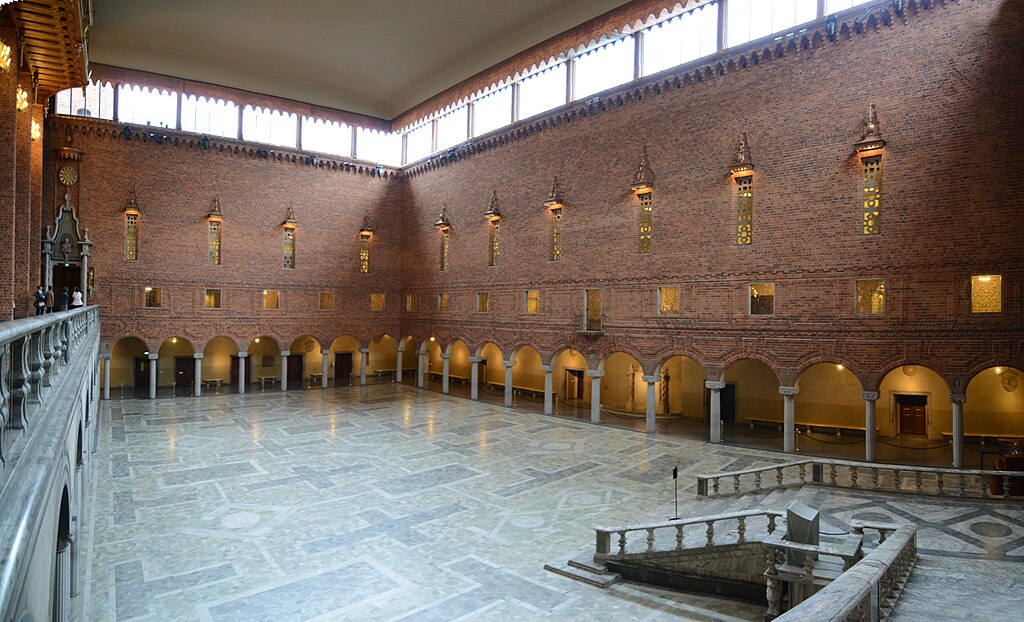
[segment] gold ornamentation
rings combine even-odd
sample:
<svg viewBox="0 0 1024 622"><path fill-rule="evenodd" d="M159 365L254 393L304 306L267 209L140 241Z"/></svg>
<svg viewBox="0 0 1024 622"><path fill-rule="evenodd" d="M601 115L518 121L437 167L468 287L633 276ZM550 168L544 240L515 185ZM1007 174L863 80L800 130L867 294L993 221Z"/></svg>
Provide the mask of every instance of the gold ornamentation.
<svg viewBox="0 0 1024 622"><path fill-rule="evenodd" d="M62 184L66 186L73 186L78 180L78 171L72 166L63 166L59 172L59 179Z"/></svg>

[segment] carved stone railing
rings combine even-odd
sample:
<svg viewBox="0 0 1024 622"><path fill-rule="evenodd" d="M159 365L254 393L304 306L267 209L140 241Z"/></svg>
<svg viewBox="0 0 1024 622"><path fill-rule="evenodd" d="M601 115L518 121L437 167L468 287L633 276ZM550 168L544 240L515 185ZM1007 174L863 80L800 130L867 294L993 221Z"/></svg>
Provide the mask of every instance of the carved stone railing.
<svg viewBox="0 0 1024 622"><path fill-rule="evenodd" d="M1013 478L1024 478L1024 473L1009 471L958 469L873 463L826 459L809 459L780 464L722 473L697 475L698 495L709 496L736 494L811 483L876 492L892 492L972 498L1018 499L1024 497L1011 494ZM995 495L990 492L989 481L1001 483L1002 495Z"/></svg>
<svg viewBox="0 0 1024 622"><path fill-rule="evenodd" d="M52 542L53 533L39 537L44 520L55 520L54 488L69 479L68 471L77 467L69 463L68 439L76 437L78 430L71 429L76 420L88 425L85 414L95 410L100 317L98 307L93 306L0 323L0 616L4 619L26 619L22 615L48 616L48 612L18 610L26 604L25 591L50 590L49 585L34 585L25 578L30 569L55 564L52 550L40 555L41 542ZM58 506L61 490L56 489ZM91 399L87 407L84 395ZM81 493L76 487L71 493Z"/></svg>

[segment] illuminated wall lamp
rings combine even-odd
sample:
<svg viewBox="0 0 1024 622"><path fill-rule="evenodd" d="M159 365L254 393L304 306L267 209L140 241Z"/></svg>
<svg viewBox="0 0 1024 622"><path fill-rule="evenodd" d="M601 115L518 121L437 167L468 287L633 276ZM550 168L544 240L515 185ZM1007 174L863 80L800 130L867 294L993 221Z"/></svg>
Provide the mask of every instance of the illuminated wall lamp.
<svg viewBox="0 0 1024 622"><path fill-rule="evenodd" d="M363 224L359 231L359 236L362 241L367 242L373 237L374 230L371 225L368 213L367 212L364 216Z"/></svg>
<svg viewBox="0 0 1024 622"><path fill-rule="evenodd" d="M12 51L10 46L4 43L0 43L0 73L2 73L10 70L12 63Z"/></svg>
<svg viewBox="0 0 1024 622"><path fill-rule="evenodd" d="M545 207L549 210L563 209L564 205L564 202L559 188L558 187L557 177L554 177L549 195L549 197L544 203Z"/></svg>
<svg viewBox="0 0 1024 622"><path fill-rule="evenodd" d="M443 204L443 208L438 220L434 223L434 227L441 233L446 233L450 231L451 225L447 218L446 209L446 204Z"/></svg>
<svg viewBox="0 0 1024 622"><path fill-rule="evenodd" d="M29 106L28 99L28 94L19 83L16 90L16 107L17 111L23 111L27 110Z"/></svg>
<svg viewBox="0 0 1024 622"><path fill-rule="evenodd" d="M498 222L503 217L498 206L498 199L495 191L494 191L488 208L483 217L488 221L494 223Z"/></svg>
<svg viewBox="0 0 1024 622"><path fill-rule="evenodd" d="M745 132L741 134L741 139L733 162L729 168L731 174L734 179L753 176L753 166L747 134Z"/></svg>
<svg viewBox="0 0 1024 622"><path fill-rule="evenodd" d="M881 138L878 116L875 104L871 103L869 106L869 110L864 122L864 126L861 139L854 144L855 149L861 158L866 158L881 154L887 142Z"/></svg>
<svg viewBox="0 0 1024 622"><path fill-rule="evenodd" d="M31 140L34 141L38 140L41 136L41 126L37 120L33 119L31 123Z"/></svg>
<svg viewBox="0 0 1024 622"><path fill-rule="evenodd" d="M135 189L134 187L129 190L128 196L124 210L124 215L139 215L140 213L136 197Z"/></svg>
<svg viewBox="0 0 1024 622"><path fill-rule="evenodd" d="M223 222L223 216L222 214L218 196L215 196L213 202L211 210L207 215L206 218L208 221L219 222Z"/></svg>
<svg viewBox="0 0 1024 622"><path fill-rule="evenodd" d="M644 146L640 161L631 186L634 194L638 196L653 193L653 172L650 170L646 150L646 146Z"/></svg>
<svg viewBox="0 0 1024 622"><path fill-rule="evenodd" d="M289 206L287 210L286 219L282 222L281 226L285 229L291 229L293 230L297 228L297 223L294 212L293 208Z"/></svg>

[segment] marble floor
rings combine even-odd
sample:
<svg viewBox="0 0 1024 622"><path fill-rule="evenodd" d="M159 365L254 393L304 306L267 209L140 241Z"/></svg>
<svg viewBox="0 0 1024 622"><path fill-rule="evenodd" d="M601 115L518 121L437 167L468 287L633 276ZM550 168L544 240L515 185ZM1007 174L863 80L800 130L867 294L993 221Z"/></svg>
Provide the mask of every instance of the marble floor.
<svg viewBox="0 0 1024 622"><path fill-rule="evenodd" d="M845 530L851 518L918 521L922 562L893 618L900 620L989 619L995 610L1024 611L1024 512L1018 503L956 503L940 499L873 496L812 486L733 498L698 499L693 474L782 462L780 454L640 434L386 383L361 387L102 403L99 446L91 458L92 494L85 510L80 594L73 599L76 620L275 620L693 620L723 622L761 619L762 609L748 604L623 583L602 590L544 571L543 565L593 547L593 525L617 525L666 518L672 514L672 467L680 467L680 514L691 516L756 505L784 508L794 497L822 510L822 530ZM942 588L950 571L959 590L993 598L958 598Z"/></svg>

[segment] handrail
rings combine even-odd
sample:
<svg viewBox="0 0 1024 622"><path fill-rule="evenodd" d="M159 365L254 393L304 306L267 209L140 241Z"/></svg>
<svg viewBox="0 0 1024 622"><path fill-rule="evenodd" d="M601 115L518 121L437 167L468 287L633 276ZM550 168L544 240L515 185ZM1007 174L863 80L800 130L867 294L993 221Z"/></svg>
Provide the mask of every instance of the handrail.
<svg viewBox="0 0 1024 622"><path fill-rule="evenodd" d="M1020 499L1024 496L1011 493L1011 481L1015 478L1024 478L1024 473L1011 471L963 469L860 462L822 458L815 458L721 473L697 475L698 496L715 496L726 493L720 491L723 482L732 482L732 494L739 494L746 475L746 483L753 485L753 491L810 483L825 484L837 487L884 492L914 493L928 495L952 495L965 498ZM988 484L991 480L1001 483L1002 495L991 494ZM766 483L763 476L766 472L775 476ZM808 481L808 465L811 472Z"/></svg>

